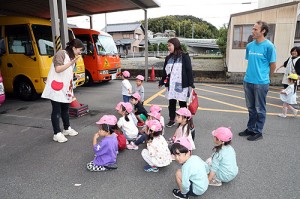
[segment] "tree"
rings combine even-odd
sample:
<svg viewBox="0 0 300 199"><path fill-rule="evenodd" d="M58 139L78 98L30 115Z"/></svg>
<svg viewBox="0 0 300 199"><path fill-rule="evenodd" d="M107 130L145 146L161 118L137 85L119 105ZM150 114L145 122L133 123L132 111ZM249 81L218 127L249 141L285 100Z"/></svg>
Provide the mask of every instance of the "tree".
<svg viewBox="0 0 300 199"><path fill-rule="evenodd" d="M220 28L219 31L217 42L217 46L218 45L222 55L225 57L226 55L227 40L228 26L225 24L222 25L224 26Z"/></svg>

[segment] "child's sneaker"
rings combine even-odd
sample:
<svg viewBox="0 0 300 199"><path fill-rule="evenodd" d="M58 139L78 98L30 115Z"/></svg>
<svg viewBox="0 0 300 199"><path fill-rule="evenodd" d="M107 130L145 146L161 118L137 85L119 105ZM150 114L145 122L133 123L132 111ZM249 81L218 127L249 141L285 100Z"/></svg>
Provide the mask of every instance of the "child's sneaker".
<svg viewBox="0 0 300 199"><path fill-rule="evenodd" d="M62 134L66 136L69 135L70 136L74 136L78 135L78 132L73 129L72 129L69 125L68 130L63 130Z"/></svg>
<svg viewBox="0 0 300 199"><path fill-rule="evenodd" d="M137 127L143 127L144 126L144 122L138 122L137 125Z"/></svg>
<svg viewBox="0 0 300 199"><path fill-rule="evenodd" d="M221 186L222 184L222 182L216 179L212 179L209 183L210 186Z"/></svg>
<svg viewBox="0 0 300 199"><path fill-rule="evenodd" d="M68 141L68 139L60 132L56 134L54 134L53 139L55 141L61 143Z"/></svg>
<svg viewBox="0 0 300 199"><path fill-rule="evenodd" d="M132 150L138 150L138 146L133 143L135 142L131 142L131 143L127 145L127 149Z"/></svg>
<svg viewBox="0 0 300 199"><path fill-rule="evenodd" d="M297 109L293 109L295 110L292 110L294 117L297 117L298 110Z"/></svg>
<svg viewBox="0 0 300 199"><path fill-rule="evenodd" d="M147 165L144 167L144 171L149 172L157 172L160 170L158 168L154 166Z"/></svg>
<svg viewBox="0 0 300 199"><path fill-rule="evenodd" d="M286 118L287 116L281 113L282 114L278 114L279 117Z"/></svg>
<svg viewBox="0 0 300 199"><path fill-rule="evenodd" d="M178 198L179 199L188 199L189 198L188 195L184 194L183 195L179 189L173 189L173 193L174 197Z"/></svg>

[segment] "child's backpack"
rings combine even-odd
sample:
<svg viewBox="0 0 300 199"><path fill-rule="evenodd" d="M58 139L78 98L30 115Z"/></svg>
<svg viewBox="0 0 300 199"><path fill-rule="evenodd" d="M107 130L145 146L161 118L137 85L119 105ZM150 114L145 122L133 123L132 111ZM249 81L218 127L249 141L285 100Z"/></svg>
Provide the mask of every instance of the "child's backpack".
<svg viewBox="0 0 300 199"><path fill-rule="evenodd" d="M122 132L118 131L113 132L117 135L118 145L118 150L121 151L125 149L126 149L126 138L125 136Z"/></svg>

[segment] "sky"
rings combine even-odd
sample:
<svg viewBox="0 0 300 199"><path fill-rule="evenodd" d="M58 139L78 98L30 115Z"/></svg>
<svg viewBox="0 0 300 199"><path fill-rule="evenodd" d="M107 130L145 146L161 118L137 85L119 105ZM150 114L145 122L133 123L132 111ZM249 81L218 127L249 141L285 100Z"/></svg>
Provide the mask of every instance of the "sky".
<svg viewBox="0 0 300 199"><path fill-rule="evenodd" d="M155 18L163 16L174 15L191 15L195 17L200 18L206 21L219 28L228 23L230 18L230 15L236 13L252 10L258 8L258 0L193 0L156 0L154 1L160 4L160 8L153 8L147 10L148 18ZM108 13L106 15L107 24L123 23L134 22L144 20L144 10L133 10L131 11L127 11ZM87 16L78 17L68 18L68 23L72 24L76 24L79 28L90 28L89 17ZM99 31L105 27L105 14L98 14L93 16L93 29L97 30Z"/></svg>

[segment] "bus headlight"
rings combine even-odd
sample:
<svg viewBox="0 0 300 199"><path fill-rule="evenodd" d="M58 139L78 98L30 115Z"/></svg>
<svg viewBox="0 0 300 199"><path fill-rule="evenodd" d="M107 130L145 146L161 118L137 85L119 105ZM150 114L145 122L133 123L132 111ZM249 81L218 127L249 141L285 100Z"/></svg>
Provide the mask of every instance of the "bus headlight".
<svg viewBox="0 0 300 199"><path fill-rule="evenodd" d="M108 74L109 74L108 70L103 70L98 72L103 75Z"/></svg>

